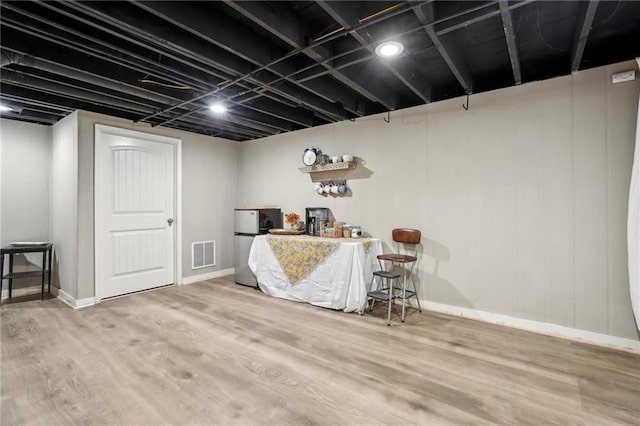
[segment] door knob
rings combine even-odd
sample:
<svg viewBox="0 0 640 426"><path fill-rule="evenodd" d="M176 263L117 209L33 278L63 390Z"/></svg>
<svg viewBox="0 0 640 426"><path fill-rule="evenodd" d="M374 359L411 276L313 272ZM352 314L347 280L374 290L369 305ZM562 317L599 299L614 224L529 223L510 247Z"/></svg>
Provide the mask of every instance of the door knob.
<svg viewBox="0 0 640 426"><path fill-rule="evenodd" d="M172 226L172 225L174 221L174 219L173 218L169 218L167 221L168 225L171 226Z"/></svg>

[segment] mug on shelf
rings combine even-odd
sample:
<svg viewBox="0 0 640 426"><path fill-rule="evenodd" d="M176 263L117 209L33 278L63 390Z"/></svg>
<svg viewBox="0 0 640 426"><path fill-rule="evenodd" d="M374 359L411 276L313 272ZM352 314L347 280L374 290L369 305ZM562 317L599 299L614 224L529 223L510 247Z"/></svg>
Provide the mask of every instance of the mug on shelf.
<svg viewBox="0 0 640 426"><path fill-rule="evenodd" d="M332 163L337 163L342 161L342 157L340 156L333 156L331 159Z"/></svg>
<svg viewBox="0 0 640 426"><path fill-rule="evenodd" d="M345 162L352 162L354 161L354 157L351 155L342 155L342 160Z"/></svg>

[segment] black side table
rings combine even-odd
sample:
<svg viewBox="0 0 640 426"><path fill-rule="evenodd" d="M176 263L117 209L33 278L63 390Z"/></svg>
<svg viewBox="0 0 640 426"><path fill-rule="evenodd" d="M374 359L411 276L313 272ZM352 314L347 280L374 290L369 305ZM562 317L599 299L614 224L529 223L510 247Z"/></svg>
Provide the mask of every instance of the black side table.
<svg viewBox="0 0 640 426"><path fill-rule="evenodd" d="M2 284L4 279L8 279L9 283L9 298L12 298L12 287L13 279L18 278L22 278L34 276L42 276L41 287L41 300L44 300L44 294L45 276L48 280L48 292L50 295L51 283L51 269L53 244L49 243L33 244L13 244L0 249L0 295L2 291ZM24 253L42 252L42 270L19 272L13 272L13 263L15 254ZM4 262L5 254L9 256L9 269L8 274L4 275Z"/></svg>

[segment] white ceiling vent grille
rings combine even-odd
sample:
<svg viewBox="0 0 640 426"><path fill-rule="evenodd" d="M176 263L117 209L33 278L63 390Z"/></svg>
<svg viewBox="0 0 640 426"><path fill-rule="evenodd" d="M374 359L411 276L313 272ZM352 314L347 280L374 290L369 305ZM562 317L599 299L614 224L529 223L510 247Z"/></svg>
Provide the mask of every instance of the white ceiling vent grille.
<svg viewBox="0 0 640 426"><path fill-rule="evenodd" d="M192 243L192 269L198 269L206 267L215 266L215 241L211 241L195 242Z"/></svg>

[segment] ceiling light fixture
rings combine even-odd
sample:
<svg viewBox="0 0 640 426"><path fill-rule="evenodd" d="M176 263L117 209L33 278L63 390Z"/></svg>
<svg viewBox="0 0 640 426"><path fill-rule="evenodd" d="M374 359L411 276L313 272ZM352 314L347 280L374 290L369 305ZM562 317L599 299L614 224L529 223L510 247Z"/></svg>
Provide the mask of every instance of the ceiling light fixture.
<svg viewBox="0 0 640 426"><path fill-rule="evenodd" d="M209 106L209 108L213 113L217 114L221 114L227 111L227 109L224 105L220 103L216 103Z"/></svg>
<svg viewBox="0 0 640 426"><path fill-rule="evenodd" d="M13 108L10 107L5 105L0 105L0 112L6 112L13 111Z"/></svg>
<svg viewBox="0 0 640 426"><path fill-rule="evenodd" d="M397 56L404 50L404 46L400 43L395 41L388 41L380 44L375 48L375 52L378 56L387 58Z"/></svg>

